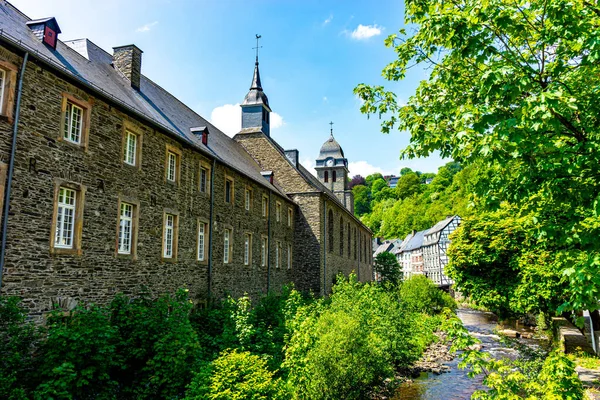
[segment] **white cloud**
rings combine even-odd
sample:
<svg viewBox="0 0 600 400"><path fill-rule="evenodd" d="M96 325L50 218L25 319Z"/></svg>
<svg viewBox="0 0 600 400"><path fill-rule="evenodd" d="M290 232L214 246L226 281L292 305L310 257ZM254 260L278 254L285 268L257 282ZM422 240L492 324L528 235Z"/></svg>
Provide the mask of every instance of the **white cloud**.
<svg viewBox="0 0 600 400"><path fill-rule="evenodd" d="M309 157L304 158L300 157L300 162L309 172L315 176L316 176L315 166L316 166L315 160Z"/></svg>
<svg viewBox="0 0 600 400"><path fill-rule="evenodd" d="M329 14L331 15L326 19L324 21L322 25L325 26L329 24L333 19L333 14Z"/></svg>
<svg viewBox="0 0 600 400"><path fill-rule="evenodd" d="M366 161L357 161L355 162L349 162L348 168L349 170L349 176L352 177L356 175L360 175L364 177L378 172L384 175L390 175L390 172L378 167L374 166L370 164Z"/></svg>
<svg viewBox="0 0 600 400"><path fill-rule="evenodd" d="M328 99L325 95L322 100L323 100L323 102L327 103L328 101Z"/></svg>
<svg viewBox="0 0 600 400"><path fill-rule="evenodd" d="M241 108L239 103L234 104L227 104L214 108L211 113L210 122L223 132L229 136L232 137L241 131ZM272 111L270 118L271 123L270 125L271 129L275 129L279 128L285 124L282 116Z"/></svg>
<svg viewBox="0 0 600 400"><path fill-rule="evenodd" d="M359 24L355 30L350 33L350 38L358 40L365 40L371 38L371 37L381 35L383 28L375 24L373 25L365 25Z"/></svg>
<svg viewBox="0 0 600 400"><path fill-rule="evenodd" d="M146 24L136 29L136 32L144 33L149 31L155 26L158 24L158 21L154 21Z"/></svg>

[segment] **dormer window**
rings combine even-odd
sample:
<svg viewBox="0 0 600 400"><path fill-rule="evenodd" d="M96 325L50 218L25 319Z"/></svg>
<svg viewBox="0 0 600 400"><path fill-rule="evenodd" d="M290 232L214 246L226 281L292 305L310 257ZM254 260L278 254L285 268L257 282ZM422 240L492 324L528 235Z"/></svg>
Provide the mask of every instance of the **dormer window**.
<svg viewBox="0 0 600 400"><path fill-rule="evenodd" d="M205 126L201 126L203 127L199 127L191 128L190 130L193 134L200 137L203 145L207 146L208 144L208 137L209 133L207 127Z"/></svg>
<svg viewBox="0 0 600 400"><path fill-rule="evenodd" d="M27 24L37 37L44 43L49 46L53 49L56 49L57 42L58 36L61 32L55 18L51 17L42 19L29 21Z"/></svg>

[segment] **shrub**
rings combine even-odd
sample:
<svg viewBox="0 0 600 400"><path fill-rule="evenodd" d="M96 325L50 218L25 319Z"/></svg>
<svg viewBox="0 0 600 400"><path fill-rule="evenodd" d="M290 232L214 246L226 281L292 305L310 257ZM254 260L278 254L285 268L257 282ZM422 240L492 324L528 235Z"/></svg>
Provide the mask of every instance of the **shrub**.
<svg viewBox="0 0 600 400"><path fill-rule="evenodd" d="M374 284L361 284L356 281L356 276L352 275L348 280L340 276L328 303L319 301L301 309L292 324L296 327L286 349L286 360L283 365L289 370L289 383L293 387L296 398L325 399L349 399L364 398L371 390L393 374L396 367L409 365L421 355L424 345L421 335L431 338L431 333L416 331L424 325L416 324L412 315L402 309L394 294Z"/></svg>
<svg viewBox="0 0 600 400"><path fill-rule="evenodd" d="M289 398L281 379L274 377L274 373L268 370L266 358L245 351L241 352L237 350L226 350L215 360L200 370L196 375L189 387L186 400L240 400L244 399L267 400L276 400Z"/></svg>
<svg viewBox="0 0 600 400"><path fill-rule="evenodd" d="M28 398L30 389L27 385L32 383L32 374L35 369L33 354L39 339L38 329L31 323L26 321L26 311L20 304L20 300L15 297L0 297L0 398L15 400Z"/></svg>
<svg viewBox="0 0 600 400"><path fill-rule="evenodd" d="M457 307L456 303L450 295L438 289L432 281L422 275L414 275L400 285L400 297L402 302L410 312L425 313L431 315L439 313L445 308L449 308L454 311Z"/></svg>
<svg viewBox="0 0 600 400"><path fill-rule="evenodd" d="M396 256L391 253L387 252L383 252L378 254L375 258L373 267L374 271L380 273L383 282L388 282L395 286L402 278L402 271L398 262Z"/></svg>
<svg viewBox="0 0 600 400"><path fill-rule="evenodd" d="M41 383L36 390L35 399L63 398L92 399L110 399L114 397L117 384L110 374L111 369L119 365L119 358L115 350L118 339L117 329L111 326L108 309L91 306L89 309L77 308L67 316L57 310L50 315L47 322L47 337L41 346L39 358L40 362L39 371Z"/></svg>

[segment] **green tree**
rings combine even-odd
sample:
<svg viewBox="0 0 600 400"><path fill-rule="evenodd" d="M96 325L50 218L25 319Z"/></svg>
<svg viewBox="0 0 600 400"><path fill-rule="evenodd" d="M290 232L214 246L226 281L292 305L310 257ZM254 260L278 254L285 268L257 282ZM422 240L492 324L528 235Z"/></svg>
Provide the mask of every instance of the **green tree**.
<svg viewBox="0 0 600 400"><path fill-rule="evenodd" d="M415 173L411 172L403 175L400 178L395 189L397 197L400 199L403 199L411 196L414 194L419 192L421 188L421 180Z"/></svg>
<svg viewBox="0 0 600 400"><path fill-rule="evenodd" d="M352 190L354 197L354 211L356 215L360 217L365 214L370 212L371 209L370 204L370 192L369 188L363 185L356 185Z"/></svg>
<svg viewBox="0 0 600 400"><path fill-rule="evenodd" d="M369 188L371 188L374 182L380 179L384 179L382 174L380 173L375 173L370 175L369 175L365 178L366 184Z"/></svg>
<svg viewBox="0 0 600 400"><path fill-rule="evenodd" d="M373 267L374 271L380 274L383 282L389 282L395 285L402 279L402 272L399 264L397 260L396 256L391 253L387 252L383 252L378 254L375 258Z"/></svg>
<svg viewBox="0 0 600 400"><path fill-rule="evenodd" d="M403 167L400 171L400 175L403 176L410 173L413 173L412 169L408 167Z"/></svg>
<svg viewBox="0 0 600 400"><path fill-rule="evenodd" d="M600 266L600 242L596 239L600 233L600 111L596 88L600 85L600 6L587 0L563 0L543 1L511 0L432 2L407 0L405 23L416 28L409 37L404 30L387 38L386 44L396 52L397 59L384 68L383 76L390 81L402 80L415 64L432 68L429 78L421 82L415 93L405 105L397 102L395 94L380 86L358 85L355 91L364 102L361 108L364 113L385 115L381 130L388 132L395 127L411 133L410 145L401 153L405 158L427 156L436 151L465 165L479 164L487 173L474 188L480 205L489 209L497 208L502 201L511 202L527 213L532 220L533 246L544 246L556 261L562 253L569 261L560 264L571 285L568 291L555 293L555 300L567 298L561 310L599 309L600 277L592 272Z"/></svg>

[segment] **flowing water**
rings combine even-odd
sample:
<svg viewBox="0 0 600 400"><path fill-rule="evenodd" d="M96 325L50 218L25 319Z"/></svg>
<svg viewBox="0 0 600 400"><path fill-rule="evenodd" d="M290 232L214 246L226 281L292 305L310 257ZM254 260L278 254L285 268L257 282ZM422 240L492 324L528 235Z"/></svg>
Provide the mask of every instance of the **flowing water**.
<svg viewBox="0 0 600 400"><path fill-rule="evenodd" d="M471 395L475 390L483 388L481 375L472 379L467 376L467 370L457 369L458 359L457 358L444 364L451 367L450 372L437 375L429 372L421 374L419 378L401 385L392 400L455 400L470 399ZM494 314L468 309L458 309L457 314L470 333L482 342L482 350L489 353L495 358L509 358L514 359L519 356L516 350L502 346L499 341L499 337L492 332L499 326ZM526 332L527 328L516 326L504 327ZM535 345L535 340L521 339L521 341Z"/></svg>

